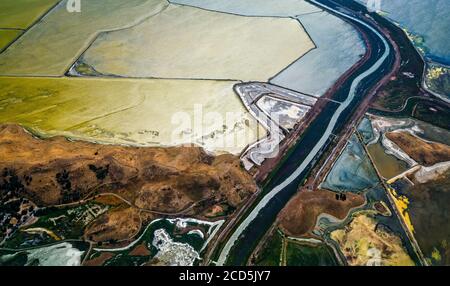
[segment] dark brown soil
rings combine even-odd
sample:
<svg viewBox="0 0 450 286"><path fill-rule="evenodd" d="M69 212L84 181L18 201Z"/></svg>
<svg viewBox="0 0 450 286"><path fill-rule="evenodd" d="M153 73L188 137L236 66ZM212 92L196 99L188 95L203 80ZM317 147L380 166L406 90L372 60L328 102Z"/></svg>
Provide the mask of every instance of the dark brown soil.
<svg viewBox="0 0 450 286"><path fill-rule="evenodd" d="M288 235L297 237L309 235L314 228L319 215L323 213L329 214L339 219L344 219L352 208L363 205L365 202L365 198L361 195L359 195L347 192L345 201L336 197L336 193L327 190L305 191L303 190L293 197L279 215L279 221L281 229Z"/></svg>
<svg viewBox="0 0 450 286"><path fill-rule="evenodd" d="M432 142L427 142L407 132L389 132L391 133L386 133L386 137L392 141L402 149L406 153L413 159L420 164L426 166L431 166L437 163L441 162L450 161L450 146L445 145L440 143Z"/></svg>

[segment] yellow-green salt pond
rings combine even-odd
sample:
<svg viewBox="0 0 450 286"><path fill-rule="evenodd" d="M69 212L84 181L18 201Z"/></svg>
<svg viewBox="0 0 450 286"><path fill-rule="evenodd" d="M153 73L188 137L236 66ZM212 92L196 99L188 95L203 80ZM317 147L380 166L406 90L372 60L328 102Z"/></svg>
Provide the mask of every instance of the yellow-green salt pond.
<svg viewBox="0 0 450 286"><path fill-rule="evenodd" d="M0 3L0 28L26 29L34 23L38 19L57 3L61 0L2 0Z"/></svg>
<svg viewBox="0 0 450 286"><path fill-rule="evenodd" d="M402 173L408 169L407 163L398 159L394 156L386 153L384 148L379 141L378 143L369 145L367 148L371 156L373 161L381 175L386 179L392 178Z"/></svg>
<svg viewBox="0 0 450 286"><path fill-rule="evenodd" d="M0 54L0 74L22 76L30 75L51 76L62 76L96 37L101 32L130 27L159 12L169 4L164 0L130 0L126 1L108 0L81 1L81 13L70 13L67 8L67 0L63 0L38 23L31 28L4 52ZM28 9L25 3L22 5L12 4L16 1L6 1L5 8L0 10L11 18L10 22L17 21L12 17L24 9ZM0 14L0 19L4 17Z"/></svg>
<svg viewBox="0 0 450 286"><path fill-rule="evenodd" d="M238 154L249 144L264 136L265 132L246 111L238 96L234 94L232 87L236 82L228 81L115 79L95 78L28 78L0 77L0 123L8 122L21 124L44 136L64 135L72 138L109 143L143 146L164 145L177 145L185 143L195 143L217 153L226 152Z"/></svg>
<svg viewBox="0 0 450 286"><path fill-rule="evenodd" d="M20 30L1 30L0 28L0 51L1 51L5 48L21 34L23 32Z"/></svg>

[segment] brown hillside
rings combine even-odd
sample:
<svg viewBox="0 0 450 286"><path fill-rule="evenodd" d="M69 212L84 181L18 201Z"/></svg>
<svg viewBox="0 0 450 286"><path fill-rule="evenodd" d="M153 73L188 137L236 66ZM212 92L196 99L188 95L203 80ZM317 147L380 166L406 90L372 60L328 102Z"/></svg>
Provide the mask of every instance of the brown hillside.
<svg viewBox="0 0 450 286"><path fill-rule="evenodd" d="M431 166L437 163L441 162L450 161L450 146L439 143L434 142L430 143L423 140L418 137L411 134L407 132L390 132L386 133L386 137L392 141L396 144L406 153L413 159L420 164L426 166Z"/></svg>
<svg viewBox="0 0 450 286"><path fill-rule="evenodd" d="M312 192L308 191L301 191L295 196L289 202L279 215L280 226L287 235L300 237L309 234L313 230L319 215L323 213L329 214L339 219L344 219L352 208L363 205L366 199L362 196L348 192L344 201L336 198L336 193L325 190L317 190Z"/></svg>
<svg viewBox="0 0 450 286"><path fill-rule="evenodd" d="M200 200L209 199L213 202L222 201L236 207L249 195L255 191L256 187L251 177L241 168L239 158L231 155L222 155L215 157L207 154L199 147L143 148L95 144L86 142L69 141L61 136L43 140L36 138L17 125L0 125L0 189L17 193L33 201L39 206L47 206L75 202L94 193L115 193L139 208L168 212L177 212Z"/></svg>

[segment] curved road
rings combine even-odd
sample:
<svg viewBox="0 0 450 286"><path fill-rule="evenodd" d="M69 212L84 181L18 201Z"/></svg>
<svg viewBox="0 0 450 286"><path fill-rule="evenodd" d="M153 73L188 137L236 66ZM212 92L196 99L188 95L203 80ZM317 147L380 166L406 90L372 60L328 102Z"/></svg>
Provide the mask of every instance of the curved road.
<svg viewBox="0 0 450 286"><path fill-rule="evenodd" d="M341 104L330 102L305 132L290 154L288 159L283 163L264 190L262 194L264 195L248 213L231 235L222 249L217 260L217 265L240 265L244 264L259 240L264 234L276 218L278 213L296 191L301 182L322 152L330 143L333 133L341 129L348 118L366 93L389 71L393 61L393 55L392 48L384 37L375 28L363 21L361 15L348 11L344 12L339 5L329 0L311 0L312 3L345 19L360 28L367 37L370 43L371 53L367 61L343 83L333 96L333 100L342 101Z"/></svg>

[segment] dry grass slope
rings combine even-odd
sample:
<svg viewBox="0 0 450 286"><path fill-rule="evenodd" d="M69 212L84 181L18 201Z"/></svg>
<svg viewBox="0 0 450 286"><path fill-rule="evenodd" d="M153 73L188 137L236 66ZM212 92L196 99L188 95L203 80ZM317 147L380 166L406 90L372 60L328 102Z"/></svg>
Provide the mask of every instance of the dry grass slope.
<svg viewBox="0 0 450 286"><path fill-rule="evenodd" d="M420 164L426 166L431 166L437 163L441 162L450 161L450 146L445 145L440 143L431 142L427 142L407 132L390 132L385 134L388 138L396 144L413 159Z"/></svg>
<svg viewBox="0 0 450 286"><path fill-rule="evenodd" d="M164 212L178 212L200 200L209 199L211 204L222 200L232 206L237 206L248 196L256 191L256 187L250 175L241 168L239 158L231 155L212 156L205 153L201 148L193 147L165 148L138 148L108 145L101 145L83 142L71 142L62 137L56 137L46 140L37 139L17 125L1 125L0 130L0 169L4 175L0 178L0 186L10 188L41 206L48 206L75 202L93 193L115 193L136 207Z"/></svg>
<svg viewBox="0 0 450 286"><path fill-rule="evenodd" d="M348 214L350 210L365 203L365 199L363 196L351 193L346 193L346 200L344 201L336 199L336 193L325 190L317 190L312 192L304 191L299 192L287 205L279 215L280 225L284 232L292 236L302 236L310 234L316 223L318 216L323 213L329 214L339 219L344 219Z"/></svg>

